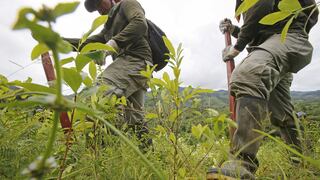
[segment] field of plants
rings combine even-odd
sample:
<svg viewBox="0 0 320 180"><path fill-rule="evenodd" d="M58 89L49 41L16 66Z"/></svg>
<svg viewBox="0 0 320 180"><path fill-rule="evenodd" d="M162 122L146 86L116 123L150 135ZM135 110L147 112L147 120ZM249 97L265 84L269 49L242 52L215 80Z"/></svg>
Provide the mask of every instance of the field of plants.
<svg viewBox="0 0 320 180"><path fill-rule="evenodd" d="M9 81L5 76L0 76L0 179L130 179L205 179L207 169L212 166L219 166L228 156L230 139L228 135L229 127L236 127L235 123L229 118L229 114L224 107L216 108L215 101L209 103L204 96L215 91L191 87L181 88L180 74L183 61L183 48L181 44L176 47L168 39L164 38L165 43L170 51L170 58L169 63L173 76L168 73L164 72L162 78L152 78L153 68L149 67L140 74L149 79L148 84L151 90L148 94L148 101L145 110L145 117L149 125L149 132L145 139L152 139L152 145L142 144L123 121L123 110L127 105L126 98L107 97L102 95L109 87L102 85L96 86L99 69L92 60L102 58L100 51L91 50L112 50L109 46L99 43L91 43L82 48L74 47L62 40L61 36L53 30L51 24L64 14L72 13L77 7L79 3L62 3L51 9L45 7L39 11L31 8L21 9L18 15L18 19L13 28L17 30L28 29L39 43L32 51L32 59L36 59L42 54L50 50L53 58L56 75L56 80L50 87L33 83L31 78L24 81ZM258 179L320 179L320 123L319 112L320 104L316 102L297 101L297 109L306 112L310 115L300 121L305 130L299 134L303 144L303 155L285 144L280 138L261 132L261 136L265 136L258 157L260 161L260 167L256 175ZM100 16L92 23L92 27L81 39L82 44L89 37L92 32L107 21L108 16ZM71 124L71 128L61 128L60 120L62 112L67 112ZM63 84L68 86L74 91L72 96L64 97L62 91ZM61 54L69 54L73 48L79 49L76 56L63 59L59 58ZM293 164L290 159L293 154L301 163ZM267 121L265 128L268 132L274 130ZM83 71L89 71L87 75L83 77Z"/></svg>

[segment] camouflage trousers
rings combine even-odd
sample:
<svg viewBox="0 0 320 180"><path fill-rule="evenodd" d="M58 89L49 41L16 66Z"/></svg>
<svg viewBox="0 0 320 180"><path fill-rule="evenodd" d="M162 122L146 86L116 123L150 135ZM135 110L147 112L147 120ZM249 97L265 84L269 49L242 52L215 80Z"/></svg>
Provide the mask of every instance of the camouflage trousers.
<svg viewBox="0 0 320 180"><path fill-rule="evenodd" d="M129 128L133 130L138 138L141 139L143 135L147 133L148 129L147 124L144 119L144 103L147 85L147 79L140 75L140 71L145 70L147 62L144 60L127 55L123 55L118 57L104 70L102 74L98 77L99 83L105 84L110 88L105 94L106 96L115 95L119 98L123 96L127 98L127 105L124 109L124 119L127 124Z"/></svg>
<svg viewBox="0 0 320 180"><path fill-rule="evenodd" d="M261 130L261 122L266 116L260 113L268 113L272 124L280 128L281 135L287 143L299 145L297 141L297 135L295 130L296 126L293 114L294 107L291 101L290 88L293 78L292 74L297 72L310 63L312 55L313 49L306 35L294 33L289 33L284 43L281 42L281 35L277 34L273 35L258 47L250 47L248 56L237 66L232 74L230 85L231 94L236 97L237 111L242 114L237 117L238 125L238 129L233 138L233 152L239 151L244 154L250 154L251 157L255 158L260 144L259 138L260 134L253 131L255 129ZM259 100L248 101L240 99L246 97L251 97ZM246 115L246 113L251 114L254 110L257 117L249 118L253 115ZM251 106L251 109L243 109Z"/></svg>

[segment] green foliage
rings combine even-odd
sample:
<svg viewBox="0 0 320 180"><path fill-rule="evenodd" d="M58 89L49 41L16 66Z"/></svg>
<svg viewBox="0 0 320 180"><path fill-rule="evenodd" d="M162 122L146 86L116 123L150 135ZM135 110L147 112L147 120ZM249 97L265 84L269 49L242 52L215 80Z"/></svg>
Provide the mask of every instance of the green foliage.
<svg viewBox="0 0 320 180"><path fill-rule="evenodd" d="M32 51L31 55L31 59L34 60L40 56L42 54L48 51L50 49L44 44L39 44L35 46Z"/></svg>
<svg viewBox="0 0 320 180"><path fill-rule="evenodd" d="M62 68L63 76L64 81L71 87L75 94L76 92L77 94L78 89L79 89L82 82L82 78L79 72L78 73L75 69L71 68Z"/></svg>
<svg viewBox="0 0 320 180"><path fill-rule="evenodd" d="M14 29L29 29L38 43L31 54L33 60L50 49L54 57L57 80L53 86L47 87L33 83L30 78L24 82L17 81L9 82L7 78L0 75L0 179L162 179L203 179L209 166L217 166L224 160L228 158L229 142L227 133L229 126L237 125L226 116L230 112L222 113L215 109L216 101L211 102L210 94L214 91L191 87L181 88L181 64L183 60L183 51L181 43L176 49L167 37L163 39L170 52L168 62L172 72L163 74L161 78L153 78L152 74L155 67L148 67L141 74L149 80L151 106L147 106L145 118L149 121L150 132L143 138L152 138L154 144L149 148L141 148L142 144L124 121L124 114L123 109L127 107L128 103L125 97L119 98L114 96L108 97L104 95L109 87L104 85L96 86L98 71L94 61L102 58L101 50L113 50L108 46L97 43L87 45L74 57L69 57L60 61L59 54L71 52L71 45L62 40L59 34L53 31L51 26L60 16L73 12L79 3L62 3L52 8L44 7L37 11L31 8L24 8L20 10ZM308 155L297 154L307 160L306 164L300 172L306 176L291 173L287 157L283 155L288 150L292 150L277 139L270 137L273 141L268 141L263 147L259 157L263 160L257 176L268 179L288 178L295 179L302 178L317 179L313 172L319 172L320 137L319 128L319 119L315 117L312 121L303 121L303 126L307 129L304 135L307 146L310 151ZM92 32L107 21L108 16L100 16L93 23L91 28L83 37L79 46L74 48L78 50ZM68 112L72 125L72 132L59 126L59 116L61 112ZM74 91L74 95L67 97L62 97L62 87L63 81ZM314 114L319 114L319 104L313 103L306 107L299 103L299 107L308 110L313 110ZM63 67L72 62L76 63L74 67ZM276 155L274 159L267 158L272 152ZM84 74L84 70L88 65L89 75ZM222 96L213 100L226 100ZM225 109L225 105L221 102L220 108ZM86 87L80 91L81 84ZM274 148L276 144L280 148Z"/></svg>
<svg viewBox="0 0 320 180"><path fill-rule="evenodd" d="M295 18L297 18L299 14L303 12L304 10L312 8L314 13L314 10L318 8L319 3L306 7L303 8L300 3L299 0L281 0L278 5L278 7L280 11L269 14L260 20L260 23L266 25L274 25L274 24L287 18L289 18L281 33L281 38L282 42L284 42L288 32L290 26ZM256 4L260 0L244 0L241 5L240 5L236 11L236 16L238 16L243 13L247 11Z"/></svg>
<svg viewBox="0 0 320 180"><path fill-rule="evenodd" d="M169 58L168 62L174 77L170 77L169 73L164 72L161 78L153 78L151 75L154 68L147 67L146 71L141 72L142 75L149 79L149 86L151 90L149 99L153 104L151 109L147 110L146 117L154 125L155 137L153 137L154 146L160 148L154 148L154 153L164 156L161 161L166 165L165 170L169 179L186 178L194 178L203 177L207 168L212 161L208 157L214 152L218 152L223 156L215 162L216 164L225 157L227 153L225 148L215 147L215 143L218 141L218 137L222 137L228 126L225 115L214 114L217 118L213 117L211 113L206 113L206 109L199 112L199 106L201 103L199 98L201 94L210 93L214 91L204 89L188 87L184 89L180 87L181 83L180 79L181 69L180 67L183 60L183 51L181 43L176 49L167 38L162 38L169 50ZM219 116L220 122L216 121Z"/></svg>
<svg viewBox="0 0 320 180"><path fill-rule="evenodd" d="M273 25L278 22L285 19L286 18L292 14L291 12L285 11L281 11L273 13L272 13L266 16L260 20L261 25L262 24L269 25Z"/></svg>
<svg viewBox="0 0 320 180"><path fill-rule="evenodd" d="M59 53L69 53L72 49L71 45L63 40L58 33L53 31L51 23L54 23L59 16L73 12L80 2L73 3L61 3L52 9L45 6L41 9L37 11L31 8L24 8L20 10L17 21L13 27L14 30L23 29L29 29L33 37L39 44L32 50L32 59L35 59L48 50L51 50L53 54L56 74L56 81L54 86L48 88L40 85L34 84L30 82L22 83L18 82L8 83L6 79L2 85L6 87L13 85L24 88L32 96L22 101L8 101L7 95L4 103L0 107L17 108L40 106L53 110L53 118L50 136L47 143L46 150L43 155L38 158L26 169L25 174L29 175L33 178L38 178L42 179L53 168L52 163L47 163L49 157L54 149L54 144L57 137L58 125L60 113L64 111L71 111L71 123L77 123L77 120L73 121L73 117L81 117L80 124L76 128L82 130L86 130L91 128L99 122L109 128L134 150L147 166L151 168L160 179L163 177L160 171L156 169L153 165L139 150L133 143L116 128L112 124L101 117L101 111L97 109L103 106L97 103L99 100L96 95L96 91L92 91L91 97L91 104L86 102L83 104L76 100L79 89L82 83L89 87L93 85L93 80L88 76L82 77L81 73L85 66L90 63L89 69L91 77L95 79L97 75L95 65L89 61L105 58L103 52L98 50L115 50L106 45L94 43L86 45L82 52L78 53L76 58L67 58L61 63L59 57ZM106 23L108 16L100 16L94 21L90 30L83 37L79 46L80 47L90 34L100 26ZM66 138L66 147L62 161L58 173L58 180L62 177L67 156L70 149L69 145L71 141L70 133ZM75 92L75 96L74 102L67 99L62 96L62 79ZM113 109L118 105L127 106L126 98L120 98L112 97L109 101L105 102L111 104ZM89 122L85 122L83 114L95 118L94 123ZM75 61L76 67L67 68L63 68L62 65L72 62ZM95 133L89 133L89 137L95 138ZM43 25L42 21L46 22L47 26ZM71 167L67 167L67 170L70 171ZM69 129L67 132L72 133Z"/></svg>
<svg viewBox="0 0 320 180"><path fill-rule="evenodd" d="M266 16L262 19L260 21L261 24L270 25L272 25L292 15L293 15L286 24L282 31L281 35L281 39L283 43L284 41L290 26L292 23L294 18L295 18L304 10L300 4L301 3L297 0L281 0L279 3L278 7L280 11L278 12L272 13Z"/></svg>
<svg viewBox="0 0 320 180"><path fill-rule="evenodd" d="M241 4L236 11L236 16L238 16L245 12L255 5L259 0L244 0Z"/></svg>
<svg viewBox="0 0 320 180"><path fill-rule="evenodd" d="M106 15L102 15L104 16L101 16L95 19L92 24L91 28L88 32L84 34L82 38L80 44L79 42L79 47L85 42L92 32L93 32L99 27L107 22L108 18L108 16Z"/></svg>
<svg viewBox="0 0 320 180"><path fill-rule="evenodd" d="M110 46L106 44L98 43L90 43L86 45L81 51L81 53L87 53L93 50L104 50L111 51L115 52L115 50Z"/></svg>

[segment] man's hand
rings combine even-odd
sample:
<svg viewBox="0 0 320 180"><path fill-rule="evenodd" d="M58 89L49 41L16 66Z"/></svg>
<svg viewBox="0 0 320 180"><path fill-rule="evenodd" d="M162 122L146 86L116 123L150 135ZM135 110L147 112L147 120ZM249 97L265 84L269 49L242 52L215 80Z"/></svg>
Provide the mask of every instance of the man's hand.
<svg viewBox="0 0 320 180"><path fill-rule="evenodd" d="M235 28L235 27L232 23L230 19L226 18L224 20L220 21L219 28L220 30L223 34L227 32L228 31L232 34Z"/></svg>
<svg viewBox="0 0 320 180"><path fill-rule="evenodd" d="M111 40L109 40L106 44L111 47L117 52L119 51L119 48L116 42L116 40L115 42L112 38ZM108 57L108 55L112 55L116 52L108 51L106 51L108 52L107 55Z"/></svg>
<svg viewBox="0 0 320 180"><path fill-rule="evenodd" d="M234 58L241 52L239 51L232 46L229 46L224 49L222 55L223 53L223 61L225 62Z"/></svg>

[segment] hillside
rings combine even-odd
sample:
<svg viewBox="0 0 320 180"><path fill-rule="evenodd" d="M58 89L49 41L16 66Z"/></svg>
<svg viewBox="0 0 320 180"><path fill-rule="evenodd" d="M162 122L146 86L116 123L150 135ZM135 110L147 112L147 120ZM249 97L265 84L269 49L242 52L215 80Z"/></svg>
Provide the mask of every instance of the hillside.
<svg viewBox="0 0 320 180"><path fill-rule="evenodd" d="M202 95L201 98L202 99L206 101L205 104L209 106L220 107L226 106L228 102L228 91L224 90L219 90L213 93ZM316 90L318 91L292 91L291 94L293 102L308 101L306 102L313 101L319 101L320 99L320 90Z"/></svg>

